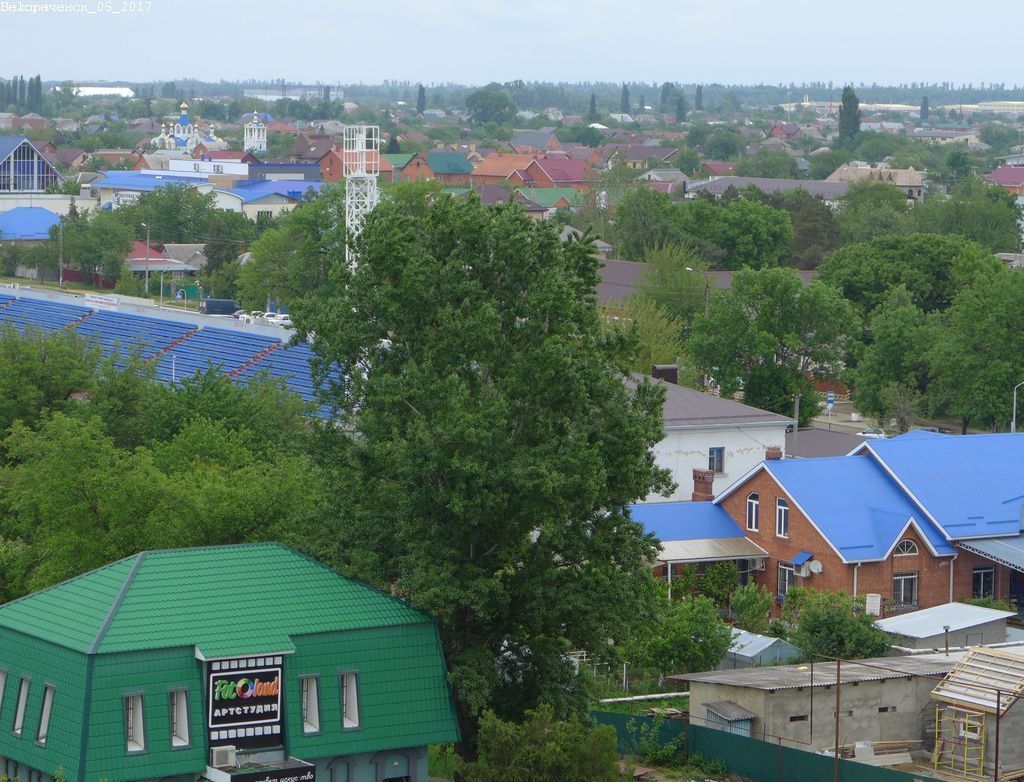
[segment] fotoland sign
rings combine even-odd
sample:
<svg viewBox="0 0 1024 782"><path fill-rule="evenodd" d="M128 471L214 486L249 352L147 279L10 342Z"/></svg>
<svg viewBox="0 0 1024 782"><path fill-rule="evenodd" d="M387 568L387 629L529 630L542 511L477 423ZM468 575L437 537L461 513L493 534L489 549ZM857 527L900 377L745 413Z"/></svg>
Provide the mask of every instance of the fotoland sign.
<svg viewBox="0 0 1024 782"><path fill-rule="evenodd" d="M283 667L281 656L212 661L208 663L207 704L209 746L234 745L238 747L252 747L275 746L282 744Z"/></svg>

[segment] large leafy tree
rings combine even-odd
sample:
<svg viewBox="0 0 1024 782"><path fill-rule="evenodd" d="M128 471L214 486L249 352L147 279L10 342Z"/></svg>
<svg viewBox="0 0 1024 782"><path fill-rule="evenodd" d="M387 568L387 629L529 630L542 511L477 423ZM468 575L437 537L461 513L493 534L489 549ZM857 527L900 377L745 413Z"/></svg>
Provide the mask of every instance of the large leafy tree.
<svg viewBox="0 0 1024 782"><path fill-rule="evenodd" d="M711 670L722 660L732 641L731 627L719 618L716 603L708 596L698 595L672 600L664 600L659 607L657 620L630 644L627 654L635 664L656 670L661 678L665 675Z"/></svg>
<svg viewBox="0 0 1024 782"><path fill-rule="evenodd" d="M928 355L932 379L928 389L928 402L931 409L961 417L964 429L970 423L995 429L1006 427L1012 416L1012 389L1024 376L1024 277L1018 272L998 267L993 273L982 275L958 294L942 319L942 326Z"/></svg>
<svg viewBox="0 0 1024 782"><path fill-rule="evenodd" d="M853 139L860 131L861 115L860 108L860 102L852 87L848 85L843 89L839 114L839 139L848 141Z"/></svg>
<svg viewBox="0 0 1024 782"><path fill-rule="evenodd" d="M627 388L625 341L603 337L593 298L599 264L586 244L560 242L551 225L534 223L516 206L488 209L475 200L443 199L415 210L390 201L375 209L358 241L358 266L334 265L329 295L312 295L292 309L299 332L312 335L321 366L343 366L348 370L328 396L344 412L341 424L323 432L322 465L330 472L337 524L332 561L347 571L410 601L438 618L462 731L461 755L474 756L479 718L486 707L507 718L546 701L562 716L581 708L579 684L565 652L582 648L599 655L650 615L656 600L648 565L656 547L624 510L627 504L667 485L667 474L651 465L647 450L662 436L661 392L648 382Z"/></svg>
<svg viewBox="0 0 1024 782"><path fill-rule="evenodd" d="M795 627L788 639L812 659L816 656L831 658L853 659L880 656L888 652L890 639L863 610L864 598L851 596L838 590L833 592L796 588L787 593L784 614Z"/></svg>
<svg viewBox="0 0 1024 782"><path fill-rule="evenodd" d="M850 186L848 191L840 200L840 206L837 219L843 244L864 242L879 238L912 233L914 228L911 206L901 190L888 183L863 180Z"/></svg>
<svg viewBox="0 0 1024 782"><path fill-rule="evenodd" d="M814 395L810 375L825 378L837 377L859 331L859 319L854 309L837 290L817 280L803 288L799 275L789 269L769 269L758 271L745 269L734 277L732 289L713 294L707 317L695 319L689 345L690 353L700 369L715 378L724 396L731 396L743 387L746 403L784 414L792 413L794 395L800 393L806 400ZM801 409L812 417L814 404L805 404Z"/></svg>
<svg viewBox="0 0 1024 782"><path fill-rule="evenodd" d="M863 313L871 312L884 301L893 287L902 284L910 294L914 304L926 313L947 308L955 294L979 275L991 271L999 265L992 255L975 243L958 236L943 236L932 234L913 234L876 239L870 242L845 246L831 254L820 266L822 279L840 289L845 297L859 307Z"/></svg>
<svg viewBox="0 0 1024 782"><path fill-rule="evenodd" d="M739 269L745 266L757 269L777 266L788 257L794 229L788 214L757 199L738 197L716 203L707 199L696 199L677 206L681 236L689 237L719 248L725 257L713 265L725 269Z"/></svg>
<svg viewBox="0 0 1024 782"><path fill-rule="evenodd" d="M485 88L472 93L465 99L465 105L474 125L483 125L492 121L498 125L510 124L516 116L517 108L505 90L499 87L494 88Z"/></svg>
<svg viewBox="0 0 1024 782"><path fill-rule="evenodd" d="M914 210L915 221L920 231L947 234L957 234L974 241L993 252L1012 252L1017 250L1020 242L1019 227L1021 219L1021 211L1014 196L1002 188L991 186L980 178L975 177L967 179L955 188L951 196L947 198L936 197L930 198Z"/></svg>

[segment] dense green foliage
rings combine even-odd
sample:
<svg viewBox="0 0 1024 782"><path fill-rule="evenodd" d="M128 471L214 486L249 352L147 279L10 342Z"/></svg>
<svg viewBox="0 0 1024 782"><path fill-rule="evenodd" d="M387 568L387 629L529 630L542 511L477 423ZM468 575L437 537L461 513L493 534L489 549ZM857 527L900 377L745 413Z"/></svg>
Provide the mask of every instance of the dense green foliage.
<svg viewBox="0 0 1024 782"><path fill-rule="evenodd" d="M784 608L785 619L795 628L788 634L788 640L803 651L808 658L818 657L852 659L881 656L888 652L890 642L888 636L876 626L873 618L864 612L863 597L853 597L843 592L818 591L799 587L790 590L786 597Z"/></svg>
<svg viewBox="0 0 1024 782"><path fill-rule="evenodd" d="M771 591L750 581L746 584L736 588L731 597L731 609L736 619L736 625L741 629L754 633L764 634L768 629L769 613L774 601L774 596Z"/></svg>
<svg viewBox="0 0 1024 782"><path fill-rule="evenodd" d="M505 721L489 711L482 716L479 738L479 758L474 762L456 761L456 769L467 782L614 782L619 779L615 731L609 726L598 727L578 719L559 721L551 708L543 705L534 710L528 710L522 722Z"/></svg>
<svg viewBox="0 0 1024 782"><path fill-rule="evenodd" d="M731 627L720 620L715 602L709 597L697 595L660 601L655 621L633 639L626 650L627 658L635 665L653 670L662 675L711 670L722 660L732 641Z"/></svg>
<svg viewBox="0 0 1024 782"><path fill-rule="evenodd" d="M660 390L645 382L631 390L624 384L631 346L621 337L604 337L591 296L597 280L597 261L584 243L561 243L551 223L537 224L516 207L488 209L475 200L444 199L418 208L388 201L375 209L357 243L359 265L334 264L328 288L296 304L292 311L300 332L316 334L313 346L322 361L355 368L330 394L355 437L340 427L323 432L320 459L329 476L335 531L330 561L438 616L462 728L463 752L472 753L479 717L487 707L508 718L546 701L563 717L580 709L582 693L565 652L580 647L600 655L610 639L626 639L652 612L657 601L648 565L655 546L626 514L625 505L667 485L667 474L651 465L646 452L661 437Z"/></svg>

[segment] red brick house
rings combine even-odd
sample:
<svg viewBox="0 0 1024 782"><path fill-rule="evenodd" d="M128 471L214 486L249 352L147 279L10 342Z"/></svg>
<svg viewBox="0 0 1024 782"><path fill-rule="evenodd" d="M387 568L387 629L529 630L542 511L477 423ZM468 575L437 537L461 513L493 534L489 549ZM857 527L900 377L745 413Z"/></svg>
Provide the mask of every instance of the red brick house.
<svg viewBox="0 0 1024 782"><path fill-rule="evenodd" d="M786 141L798 138L801 134L801 130L799 126L794 123L775 123L768 133L770 137Z"/></svg>
<svg viewBox="0 0 1024 782"><path fill-rule="evenodd" d="M1024 605L1024 469L1024 434L946 436L917 432L889 440L865 442L847 457L781 460L775 452L713 501L766 556L749 560L755 581L777 594L777 612L792 586L841 591L867 598L870 611L875 603L883 616L978 597L991 597ZM680 525L685 527L688 510L679 502Z"/></svg>
<svg viewBox="0 0 1024 782"><path fill-rule="evenodd" d="M516 186L541 188L562 187L570 187L577 190L587 190L599 177L586 160L578 160L570 158L546 158L532 160L525 168L516 170L508 177L508 181Z"/></svg>

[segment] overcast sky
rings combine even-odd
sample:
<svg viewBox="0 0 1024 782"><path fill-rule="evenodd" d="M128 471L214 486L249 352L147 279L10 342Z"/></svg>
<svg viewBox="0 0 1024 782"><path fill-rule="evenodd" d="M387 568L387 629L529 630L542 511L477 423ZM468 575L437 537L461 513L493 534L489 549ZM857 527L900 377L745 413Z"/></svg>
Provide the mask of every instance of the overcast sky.
<svg viewBox="0 0 1024 782"><path fill-rule="evenodd" d="M813 0L580 0L574 3L545 0L177 0L84 2L85 8L139 6L150 9L139 13L77 13L9 11L18 1L0 0L0 68L50 79L143 81L193 77L205 80L259 78L332 83L380 82L385 79L476 84L514 79L556 81L620 81L627 80L736 83L824 81L885 84L940 81L1024 83L1016 63L1015 38L1024 21L1023 0L981 0L967 5L945 1L856 0L842 3Z"/></svg>

